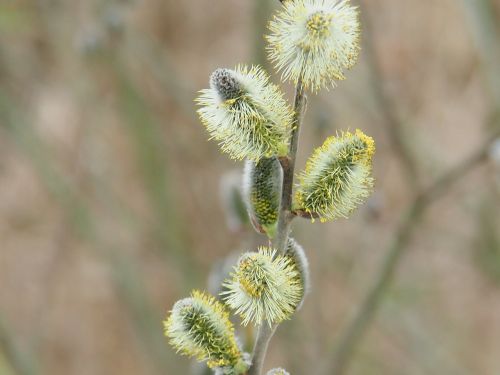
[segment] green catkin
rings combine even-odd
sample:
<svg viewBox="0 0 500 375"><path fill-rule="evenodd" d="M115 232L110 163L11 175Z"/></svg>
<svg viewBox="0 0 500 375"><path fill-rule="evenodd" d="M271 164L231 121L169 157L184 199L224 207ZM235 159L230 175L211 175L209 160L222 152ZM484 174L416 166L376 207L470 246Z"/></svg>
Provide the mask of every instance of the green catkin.
<svg viewBox="0 0 500 375"><path fill-rule="evenodd" d="M281 198L281 194L283 177L283 171L279 161L275 156L271 158L263 158L257 163L248 159L245 166L243 181L244 197L248 212L255 229L261 233L266 233L270 238L274 237L276 229Z"/></svg>
<svg viewBox="0 0 500 375"><path fill-rule="evenodd" d="M178 301L174 306L169 317L164 323L165 335L170 338L170 343L177 351L201 361L208 361L207 365L211 368L218 369L220 374L229 375L238 375L244 373L248 367L245 356L237 345L233 326L229 319L228 314L224 306L213 297L194 290L191 297Z"/></svg>
<svg viewBox="0 0 500 375"><path fill-rule="evenodd" d="M317 148L307 162L305 171L300 174L298 188L295 195L294 208L305 211L313 215L318 215L322 222L342 217L347 218L352 211L369 196L373 188L372 167L372 159L375 149L374 140L357 129L355 133L345 132L336 137L329 137L321 147Z"/></svg>

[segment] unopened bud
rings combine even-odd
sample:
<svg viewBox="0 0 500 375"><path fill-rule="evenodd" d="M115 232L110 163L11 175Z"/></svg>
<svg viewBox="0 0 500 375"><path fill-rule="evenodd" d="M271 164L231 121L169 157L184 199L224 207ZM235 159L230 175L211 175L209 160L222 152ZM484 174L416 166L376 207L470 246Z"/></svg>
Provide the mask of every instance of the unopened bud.
<svg viewBox="0 0 500 375"><path fill-rule="evenodd" d="M257 163L250 160L246 162L243 179L244 197L247 209L252 223L257 231L261 233L266 233L270 238L274 237L277 224L281 197L283 175L283 171L279 161L275 156L271 158L263 158Z"/></svg>

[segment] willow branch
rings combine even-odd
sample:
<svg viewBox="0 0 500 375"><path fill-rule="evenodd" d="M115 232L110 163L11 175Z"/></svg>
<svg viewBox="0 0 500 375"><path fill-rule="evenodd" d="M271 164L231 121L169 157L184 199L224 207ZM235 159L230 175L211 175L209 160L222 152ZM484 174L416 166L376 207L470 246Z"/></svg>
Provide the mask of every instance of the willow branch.
<svg viewBox="0 0 500 375"><path fill-rule="evenodd" d="M306 98L302 81L300 78L296 88L294 103L294 117L292 123L292 129L290 137L290 143L287 157L280 158L280 162L283 169L283 177L282 192L276 236L273 240L273 246L278 252L283 254L286 250L290 230L291 222L295 216L292 212L293 186L296 156L297 153L300 128L306 104ZM252 364L247 375L260 375L262 370L269 343L277 328L277 323L270 327L264 323L259 328L257 338L254 346Z"/></svg>
<svg viewBox="0 0 500 375"><path fill-rule="evenodd" d="M286 246L290 229L291 222L294 217L292 213L293 185L294 178L296 157L298 146L300 128L306 104L306 98L302 81L300 78L296 88L294 104L294 118L292 124L292 130L290 140L289 152L286 158L281 158L280 160L283 170L283 184L276 238L273 241L273 247L283 254L286 250Z"/></svg>

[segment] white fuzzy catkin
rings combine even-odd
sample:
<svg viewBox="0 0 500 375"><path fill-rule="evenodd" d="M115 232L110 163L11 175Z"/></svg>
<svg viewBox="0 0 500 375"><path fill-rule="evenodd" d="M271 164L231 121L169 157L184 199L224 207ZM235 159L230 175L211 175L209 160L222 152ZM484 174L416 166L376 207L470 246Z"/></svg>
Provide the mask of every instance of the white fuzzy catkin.
<svg viewBox="0 0 500 375"><path fill-rule="evenodd" d="M351 6L349 0L295 0L285 2L283 8L274 18L269 27L271 32L267 37L269 44L268 49L270 58L286 80L292 80L296 85L300 78L305 87L316 91L329 85L335 85L336 81L345 79L344 71L351 68L356 62L360 51L360 24L356 7Z"/></svg>
<svg viewBox="0 0 500 375"><path fill-rule="evenodd" d="M222 151L229 154L232 159L242 160L246 158L257 161L264 157L279 156L286 155L288 148L288 139L293 113L282 93L277 86L271 83L268 74L261 68L256 66L249 68L240 66L233 70L227 69L217 69L212 75L210 81L210 89L202 90L200 95L196 100L201 107L197 110L201 120L207 129L212 139L218 141Z"/></svg>
<svg viewBox="0 0 500 375"><path fill-rule="evenodd" d="M253 322L255 324L260 324L265 320L270 325L289 319L299 304L303 295L303 288L298 271L291 257L277 254L275 250L261 246L258 252L250 252L243 254L230 278L224 285L228 291L221 293L227 305L243 318L243 325Z"/></svg>

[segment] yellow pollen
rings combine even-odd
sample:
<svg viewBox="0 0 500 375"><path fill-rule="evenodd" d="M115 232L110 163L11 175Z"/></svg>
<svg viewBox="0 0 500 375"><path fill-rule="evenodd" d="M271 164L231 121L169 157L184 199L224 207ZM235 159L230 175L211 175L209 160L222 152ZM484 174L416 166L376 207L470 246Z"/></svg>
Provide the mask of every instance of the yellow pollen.
<svg viewBox="0 0 500 375"><path fill-rule="evenodd" d="M370 137L364 134L361 130L357 129L355 133L355 135L359 137L365 145L366 149L365 154L370 161L375 151L375 143L372 137Z"/></svg>
<svg viewBox="0 0 500 375"><path fill-rule="evenodd" d="M259 298L262 294L264 286L261 282L258 282L255 278L254 274L252 278L252 273L254 273L257 266L255 260L251 259L245 259L240 265L238 276L240 284L246 292L249 295L254 298Z"/></svg>
<svg viewBox="0 0 500 375"><path fill-rule="evenodd" d="M323 37L329 34L329 27L331 23L332 17L331 15L326 15L323 11L319 11L310 16L307 22L307 28L312 35L313 36Z"/></svg>

